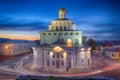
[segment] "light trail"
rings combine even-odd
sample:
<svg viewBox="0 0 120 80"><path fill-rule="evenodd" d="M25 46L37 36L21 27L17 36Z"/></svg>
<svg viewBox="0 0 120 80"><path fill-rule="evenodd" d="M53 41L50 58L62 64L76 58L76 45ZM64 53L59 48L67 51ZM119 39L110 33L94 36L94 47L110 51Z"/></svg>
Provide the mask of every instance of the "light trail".
<svg viewBox="0 0 120 80"><path fill-rule="evenodd" d="M24 63L25 65L26 60L30 58L28 57L32 55L27 55L29 56L26 56L17 61L15 66L13 67L15 68L10 68L7 66L0 66L0 69L5 71L9 71L9 74L7 75L11 74L16 73L16 75L20 75L24 74L22 75L27 74L31 75L44 76L52 76L67 77L78 77L89 76L98 74L112 70L116 68L119 68L120 66L120 64L118 63L111 63L105 67L102 68L95 71L96 70L89 72L84 73L80 73L72 74L73 73L67 74L68 73L64 74L66 73L58 74L51 74L39 72L32 70L31 71L26 69L23 65ZM4 79L7 78L5 79L10 78L11 79L12 78L16 78L14 77L7 77L3 75L3 77L1 74L0 79Z"/></svg>

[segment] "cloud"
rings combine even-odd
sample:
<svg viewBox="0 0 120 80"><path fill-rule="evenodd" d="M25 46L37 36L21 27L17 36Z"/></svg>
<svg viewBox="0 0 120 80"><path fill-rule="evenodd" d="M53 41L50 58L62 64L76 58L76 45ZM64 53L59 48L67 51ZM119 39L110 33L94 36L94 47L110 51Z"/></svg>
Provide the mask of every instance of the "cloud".
<svg viewBox="0 0 120 80"><path fill-rule="evenodd" d="M89 38L93 38L106 39L106 40L109 39L120 39L120 23L118 23L110 21L105 21L107 22L100 21L99 23L88 21L82 20L84 21L79 21L77 24L79 25L78 29L83 30L83 34L89 36Z"/></svg>
<svg viewBox="0 0 120 80"><path fill-rule="evenodd" d="M47 25L46 25L42 23L37 24L39 23L27 23L25 24L0 24L0 30L26 30L31 31L36 30L40 30L43 29L41 30L47 29Z"/></svg>
<svg viewBox="0 0 120 80"><path fill-rule="evenodd" d="M39 30L43 30L47 29L48 23L48 22L41 21L37 22L39 21L35 22L27 22L27 23L22 21L22 23L20 20L16 21L13 19L9 17L1 17L0 20L0 30L23 30L30 31Z"/></svg>

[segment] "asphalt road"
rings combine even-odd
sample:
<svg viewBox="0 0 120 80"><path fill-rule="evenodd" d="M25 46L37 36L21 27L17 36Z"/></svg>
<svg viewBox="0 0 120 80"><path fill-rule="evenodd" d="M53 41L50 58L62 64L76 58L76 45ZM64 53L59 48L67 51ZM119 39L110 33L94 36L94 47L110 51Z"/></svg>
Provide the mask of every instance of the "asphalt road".
<svg viewBox="0 0 120 80"><path fill-rule="evenodd" d="M59 76L64 77L62 76L67 77L79 77L83 76L81 77L85 76L98 77L112 77L116 79L116 80L120 80L120 75L119 77L120 73L120 63L112 61L112 60L107 59L102 56L102 57L100 56L95 57L101 62L101 60L105 60L109 63L110 63L109 65L103 68L96 70L94 70L90 72L85 73L69 74L64 74L66 73L60 74L52 74L44 73L44 74L40 72L32 71L31 69L31 71L24 67L24 65L32 61L30 60L33 58L28 58L33 55L28 55L20 58L17 58L3 62L0 63L0 80L15 80L19 75L26 74L36 75L45 76Z"/></svg>

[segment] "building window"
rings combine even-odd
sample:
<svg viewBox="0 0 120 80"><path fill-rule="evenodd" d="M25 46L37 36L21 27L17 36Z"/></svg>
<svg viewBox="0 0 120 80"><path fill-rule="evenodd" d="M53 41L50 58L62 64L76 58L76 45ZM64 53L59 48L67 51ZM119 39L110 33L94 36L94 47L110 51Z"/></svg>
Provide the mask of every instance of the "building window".
<svg viewBox="0 0 120 80"><path fill-rule="evenodd" d="M47 54L49 55L49 51Z"/></svg>
<svg viewBox="0 0 120 80"><path fill-rule="evenodd" d="M55 54L54 53L53 58L55 58Z"/></svg>
<svg viewBox="0 0 120 80"><path fill-rule="evenodd" d="M117 55L120 57L120 54Z"/></svg>
<svg viewBox="0 0 120 80"><path fill-rule="evenodd" d="M61 58L63 58L63 55L61 53Z"/></svg>
<svg viewBox="0 0 120 80"><path fill-rule="evenodd" d="M66 25L64 28L65 32L66 30Z"/></svg>
<svg viewBox="0 0 120 80"><path fill-rule="evenodd" d="M58 27L56 27L56 31L58 31Z"/></svg>
<svg viewBox="0 0 120 80"><path fill-rule="evenodd" d="M67 33L64 34L67 35Z"/></svg>
<svg viewBox="0 0 120 80"><path fill-rule="evenodd" d="M52 65L55 65L54 61L52 61Z"/></svg>
<svg viewBox="0 0 120 80"><path fill-rule="evenodd" d="M75 44L78 45L79 44L79 40L77 39L75 39Z"/></svg>
<svg viewBox="0 0 120 80"><path fill-rule="evenodd" d="M58 59L56 62L56 68L60 68L60 61Z"/></svg>
<svg viewBox="0 0 120 80"><path fill-rule="evenodd" d="M67 47L72 47L72 40L71 39L67 39Z"/></svg>
<svg viewBox="0 0 120 80"><path fill-rule="evenodd" d="M70 33L70 35L73 35L73 33Z"/></svg>
<svg viewBox="0 0 120 80"><path fill-rule="evenodd" d="M53 34L56 35L56 33Z"/></svg>
<svg viewBox="0 0 120 80"><path fill-rule="evenodd" d="M51 33L48 34L51 35Z"/></svg>
<svg viewBox="0 0 120 80"><path fill-rule="evenodd" d="M43 35L46 35L46 33L43 33Z"/></svg>
<svg viewBox="0 0 120 80"><path fill-rule="evenodd" d="M90 60L88 58L88 66L90 64Z"/></svg>
<svg viewBox="0 0 120 80"><path fill-rule="evenodd" d="M59 53L57 53L57 58L59 58Z"/></svg>
<svg viewBox="0 0 120 80"><path fill-rule="evenodd" d="M112 54L112 57L115 57L115 54Z"/></svg>
<svg viewBox="0 0 120 80"><path fill-rule="evenodd" d="M47 66L49 66L49 61L47 61Z"/></svg>
<svg viewBox="0 0 120 80"><path fill-rule="evenodd" d="M75 34L78 35L78 33Z"/></svg>
<svg viewBox="0 0 120 80"><path fill-rule="evenodd" d="M83 63L83 59L81 59L81 63Z"/></svg>
<svg viewBox="0 0 120 80"><path fill-rule="evenodd" d="M61 39L61 42L64 42L64 39Z"/></svg>
<svg viewBox="0 0 120 80"><path fill-rule="evenodd" d="M61 65L64 66L64 62L62 60Z"/></svg>
<svg viewBox="0 0 120 80"><path fill-rule="evenodd" d="M69 52L69 55L71 55L71 52Z"/></svg>
<svg viewBox="0 0 120 80"><path fill-rule="evenodd" d="M62 31L62 27L60 27L60 31Z"/></svg>
<svg viewBox="0 0 120 80"><path fill-rule="evenodd" d="M59 33L59 35L62 35L62 33Z"/></svg>

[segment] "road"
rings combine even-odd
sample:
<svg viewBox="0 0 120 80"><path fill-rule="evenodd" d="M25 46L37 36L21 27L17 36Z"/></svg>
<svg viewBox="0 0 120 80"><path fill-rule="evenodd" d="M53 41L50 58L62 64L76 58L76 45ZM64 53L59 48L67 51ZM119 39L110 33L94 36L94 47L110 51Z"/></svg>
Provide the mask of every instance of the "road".
<svg viewBox="0 0 120 80"><path fill-rule="evenodd" d="M103 57L97 56L98 57L94 56L93 57L93 58L98 60L100 62L102 62L101 60L107 60L103 62L105 63L106 65L106 63L110 63L110 64L104 67L100 68L97 67L99 66L95 67L99 69L97 69L92 71L92 70L89 72L84 73L70 74L64 74L66 73L60 74L53 74L55 73L51 74L45 73L44 74L41 72L39 72L32 70L31 71L23 66L25 65L26 65L26 64L31 62L31 59L29 57L33 55L28 55L21 58L11 60L13 61L8 61L1 63L0 64L0 80L9 80L7 79L11 80L15 80L19 75L28 74L33 75L48 76L57 76L72 77L78 77L85 76L89 76L96 77L94 76L110 77L117 78L115 79L120 80L119 73L120 75L120 63L112 61L113 60L109 61L109 59L104 59ZM99 62L97 62L95 62L97 63Z"/></svg>

